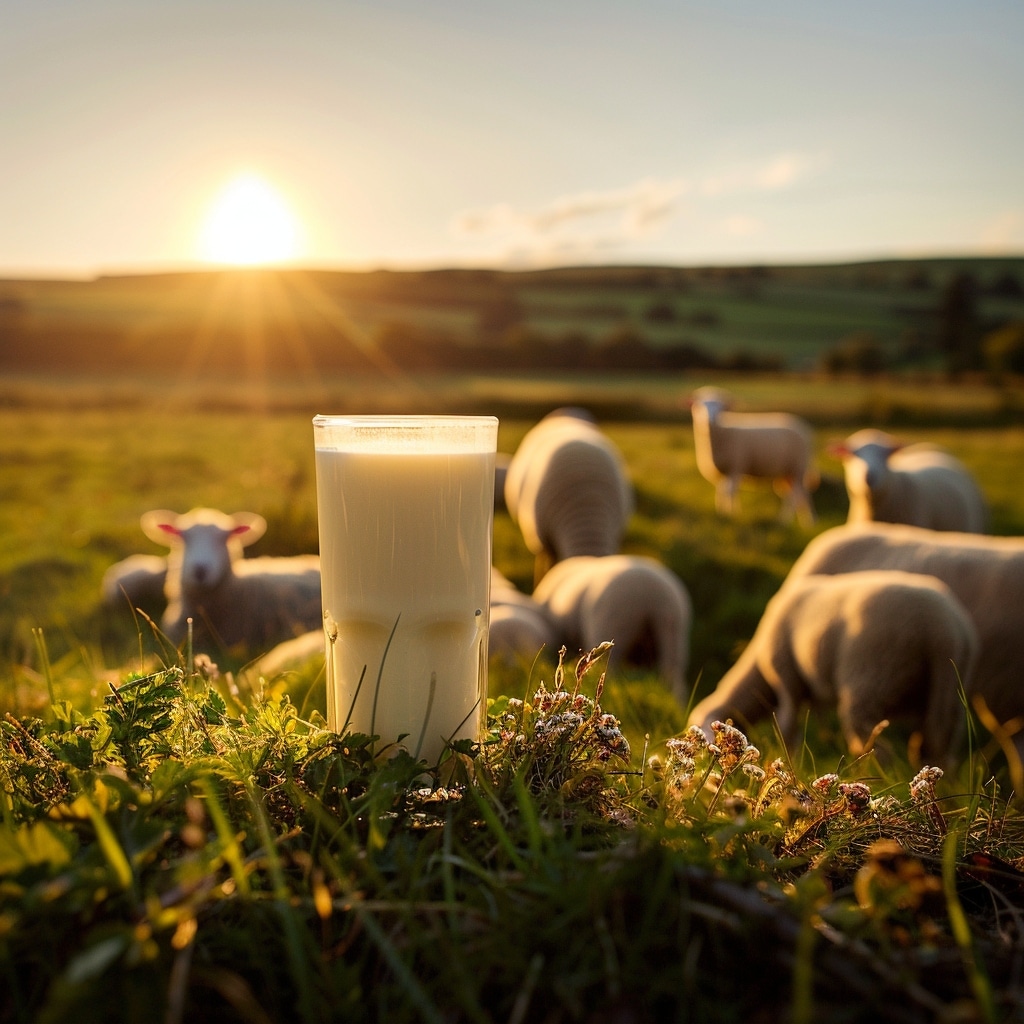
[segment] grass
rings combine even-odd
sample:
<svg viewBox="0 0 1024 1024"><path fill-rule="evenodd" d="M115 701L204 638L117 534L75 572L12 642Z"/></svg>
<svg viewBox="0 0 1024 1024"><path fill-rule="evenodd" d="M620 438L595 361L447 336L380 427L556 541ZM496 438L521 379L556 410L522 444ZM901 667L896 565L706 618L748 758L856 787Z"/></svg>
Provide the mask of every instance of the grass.
<svg viewBox="0 0 1024 1024"><path fill-rule="evenodd" d="M691 733L632 751L606 701L601 650L542 679L528 700L493 700L482 744L459 743L434 766L376 747L369 737L330 734L318 712L304 720L279 685L242 700L229 679L180 664L120 682L88 716L58 700L44 717L3 721L0 933L6 977L0 1015L11 1021L393 1021L780 1020L935 1020L952 1004L962 1019L996 1021L1020 1012L1019 886L1011 861L1022 854L1023 822L992 783L964 797L927 772L881 771L871 758L818 776L798 756L764 754L732 727L717 729L713 744Z"/></svg>
<svg viewBox="0 0 1024 1024"><path fill-rule="evenodd" d="M830 718L814 719L800 748L785 751L767 722L743 739L725 731L713 751L686 737L684 713L650 675L545 659L513 669L492 665L489 734L481 746L461 745L436 766L381 755L366 737L335 737L324 729L323 675L315 664L263 684L228 660L216 671L167 651L140 676L129 665L140 649L159 649L146 622L102 614L97 587L106 564L147 546L136 524L146 508L209 505L262 512L270 526L257 554L315 550L316 528L310 417L315 411L279 394L259 413L243 403L219 406L156 390L147 404L99 405L88 389L46 386L0 408L0 681L4 740L0 756L0 940L5 973L0 1020L238 1020L694 1021L1003 1020L1024 1014L1020 936L1024 827L996 740L975 722L971 758L931 788L904 759L849 762ZM812 534L845 519L845 497L823 447L874 408L882 421L898 409L902 435L945 443L972 468L990 499L997 533L1024 534L1024 507L1015 485L1024 429L993 414L1018 398L990 388L918 391L900 382L826 384L792 378L728 380L747 405L795 404L815 422L825 473L814 531L779 525L771 492L745 489L739 518L723 522L694 463L691 431L678 402L693 380L603 382L604 408L632 405L634 416L602 423L627 458L639 498L625 546L663 559L689 586L696 610L690 674L698 695L709 691L753 631L766 601ZM580 394L564 383L472 380L432 392L454 401L562 404ZM507 514L496 514L494 563L525 590L533 561ZM510 452L532 421L503 415L498 447Z"/></svg>

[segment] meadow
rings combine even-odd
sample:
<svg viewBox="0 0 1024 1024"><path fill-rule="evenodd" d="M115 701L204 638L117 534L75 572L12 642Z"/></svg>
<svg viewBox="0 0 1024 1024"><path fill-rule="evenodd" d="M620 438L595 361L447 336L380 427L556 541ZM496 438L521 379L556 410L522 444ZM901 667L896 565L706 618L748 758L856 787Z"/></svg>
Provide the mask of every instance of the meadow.
<svg viewBox="0 0 1024 1024"><path fill-rule="evenodd" d="M491 754L460 751L424 793L422 766L376 761L360 743L332 744L315 726L324 709L322 674L314 666L247 695L164 653L165 669L131 682L141 654L160 649L147 626L99 608L99 582L105 566L132 552L153 550L137 526L142 511L204 505L261 512L269 526L253 555L317 550L311 418L314 413L428 407L437 411L499 411L499 449L510 453L538 415L561 404L590 405L626 458L639 498L624 547L662 559L688 586L696 606L689 675L698 696L709 691L753 632L764 605L810 537L846 519L846 494L826 443L869 423L944 445L972 468L991 503L994 533L1024 535L1024 498L1017 483L1024 456L1024 394L1014 384L923 379L833 379L810 376L583 378L540 374L525 378L322 379L314 396L292 386L186 388L179 382L9 377L0 388L0 700L7 717L5 826L0 852L10 905L0 915L9 986L0 1020L131 1019L155 1004L169 1020L323 1020L653 1020L1005 1020L1023 1014L1020 884L1012 867L1024 853L1024 830L997 742L978 729L971 758L924 803L906 790L917 766L849 762L828 716L812 721L801 751L783 751L768 722L751 736L758 757L706 763L703 788L687 789L670 740L685 728L685 712L644 672L560 671L552 658L514 670L491 667ZM747 408L793 408L815 424L822 477L814 529L779 523L770 490L745 489L735 520L715 515L711 487L697 475L685 395L706 382L726 385ZM563 683L616 716L633 758L620 765L580 730L554 747L542 739L534 690ZM495 513L494 564L528 591L533 561L506 512ZM930 882L903 877L871 844L895 836ZM861 806L839 782L869 785L874 800ZM991 874L963 873L984 854L997 858Z"/></svg>
<svg viewBox="0 0 1024 1024"><path fill-rule="evenodd" d="M284 387L269 400L245 390L215 398L175 387L124 381L114 385L36 380L8 383L0 410L0 462L4 470L4 494L0 509L0 647L5 705L16 711L38 677L37 628L68 679L88 680L122 668L140 647L136 622L111 616L98 606L99 582L106 565L137 551L160 552L140 533L138 517L150 507L184 511L197 505L260 512L270 526L251 554L292 554L318 550L311 417L320 410L394 408L395 385L348 380L310 401ZM637 509L624 548L661 559L688 585L696 607L690 675L705 689L720 677L751 633L767 599L812 534L845 520L846 500L838 464L825 450L829 442L867 424L888 426L907 440L928 439L947 446L975 471L991 503L994 533L1024 534L1024 506L1014 482L1024 446L1024 429L1016 421L1024 400L1013 388L942 383L838 381L804 376L721 379L747 408L792 408L816 425L822 481L815 498L820 520L812 531L776 521L777 497L766 488L750 487L743 495L743 514L731 522L714 514L712 489L697 473L686 396L708 378L674 377L574 380L555 375L525 379L450 377L416 382L399 398L400 408L500 410L499 450L510 453L537 417L562 404L591 407L625 457L637 491ZM524 591L532 587L532 559L508 514L499 509L495 519L494 564Z"/></svg>

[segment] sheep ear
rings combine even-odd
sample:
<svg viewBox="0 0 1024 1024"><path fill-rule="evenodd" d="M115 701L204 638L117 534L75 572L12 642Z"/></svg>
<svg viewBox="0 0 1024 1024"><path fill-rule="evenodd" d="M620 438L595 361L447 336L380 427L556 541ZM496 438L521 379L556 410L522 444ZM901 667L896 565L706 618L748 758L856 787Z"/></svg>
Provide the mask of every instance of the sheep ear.
<svg viewBox="0 0 1024 1024"><path fill-rule="evenodd" d="M158 544L169 546L172 542L172 538L180 536L177 524L179 517L177 513L167 510L152 510L143 514L140 519L142 530L148 538Z"/></svg>
<svg viewBox="0 0 1024 1024"><path fill-rule="evenodd" d="M232 536L238 537L243 546L248 546L262 537L266 530L266 521L260 514L248 512L238 512L231 517L235 525L232 531Z"/></svg>

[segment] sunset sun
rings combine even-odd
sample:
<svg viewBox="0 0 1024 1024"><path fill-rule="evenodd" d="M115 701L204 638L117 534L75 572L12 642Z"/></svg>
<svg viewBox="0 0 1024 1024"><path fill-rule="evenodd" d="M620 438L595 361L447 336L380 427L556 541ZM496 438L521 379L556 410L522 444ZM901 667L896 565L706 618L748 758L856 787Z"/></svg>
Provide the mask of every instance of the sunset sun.
<svg viewBox="0 0 1024 1024"><path fill-rule="evenodd" d="M299 256L300 240L300 227L296 218L279 192L262 177L246 173L235 178L226 185L212 202L202 227L199 243L200 257L210 262L235 265L254 265L283 262Z"/></svg>

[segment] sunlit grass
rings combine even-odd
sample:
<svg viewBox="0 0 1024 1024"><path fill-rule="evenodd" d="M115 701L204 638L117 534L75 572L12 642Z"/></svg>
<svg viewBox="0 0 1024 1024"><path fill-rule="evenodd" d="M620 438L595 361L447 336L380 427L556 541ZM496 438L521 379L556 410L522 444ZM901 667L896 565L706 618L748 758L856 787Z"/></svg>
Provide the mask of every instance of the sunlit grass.
<svg viewBox="0 0 1024 1024"><path fill-rule="evenodd" d="M630 684L607 679L599 649L586 657L538 664L520 697L493 700L482 745L460 741L434 766L325 729L321 711L302 701L297 677L264 679L251 691L204 664L183 662L114 682L89 714L58 700L36 718L10 716L0 724L0 869L5 895L0 934L9 971L6 996L10 1020L135 1020L139 1009L166 1020L517 1020L584 1021L616 1005L642 1019L844 1021L855 1011L872 1019L928 1023L952 1001L969 1020L1003 1020L1022 1006L1021 955L1011 943L1019 924L1017 859L1024 855L1024 823L975 753L978 788L897 762L886 765L783 750L769 732L751 739L723 723L709 736L681 730L666 741L627 737L619 701L629 704Z"/></svg>

